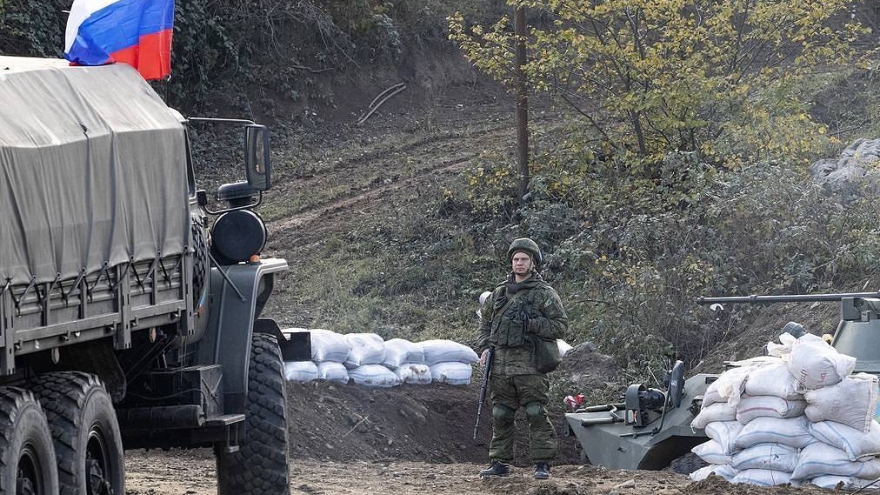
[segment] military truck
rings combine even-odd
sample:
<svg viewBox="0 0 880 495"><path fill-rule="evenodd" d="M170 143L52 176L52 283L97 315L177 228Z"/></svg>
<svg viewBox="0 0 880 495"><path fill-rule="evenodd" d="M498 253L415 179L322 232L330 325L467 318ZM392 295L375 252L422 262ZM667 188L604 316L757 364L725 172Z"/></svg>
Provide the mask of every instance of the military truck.
<svg viewBox="0 0 880 495"><path fill-rule="evenodd" d="M310 358L308 335L283 335L274 321L260 317L278 275L288 267L284 259L260 257L267 239L267 227L253 210L271 184L268 129L247 120L187 119L168 107L132 67L120 64L97 67L73 67L63 60L0 57L0 258L0 494L124 494L124 448L212 447L216 455L219 494L288 494L288 448L283 361ZM222 185L213 197L197 186L188 128L207 123L241 128L246 180Z"/></svg>
<svg viewBox="0 0 880 495"><path fill-rule="evenodd" d="M627 388L622 402L611 404L586 406L566 415L565 432L578 438L583 460L614 469L642 469L655 470L669 468L677 472L688 473L701 466L699 460L688 454L693 447L708 440L704 430L689 426L701 409L703 395L711 382L718 378L717 374L700 373L684 380L684 365L679 360L665 374L662 389L647 387L643 384L632 384ZM854 374L862 372L880 375L880 292L834 294L714 297L701 297L697 301L700 305L747 304L839 302L841 309L841 317L830 343L838 352L857 358ZM875 419L880 420L880 406Z"/></svg>

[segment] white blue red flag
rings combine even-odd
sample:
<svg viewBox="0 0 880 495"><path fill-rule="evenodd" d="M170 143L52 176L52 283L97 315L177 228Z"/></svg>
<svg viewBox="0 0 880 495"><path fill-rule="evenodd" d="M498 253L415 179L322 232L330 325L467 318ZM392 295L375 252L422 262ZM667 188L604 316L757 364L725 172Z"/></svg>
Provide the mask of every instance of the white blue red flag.
<svg viewBox="0 0 880 495"><path fill-rule="evenodd" d="M146 80L160 79L170 74L171 58L171 48L174 14L174 0L74 0L67 23L64 55L66 59L77 65L100 65L117 62L131 65L137 69Z"/></svg>

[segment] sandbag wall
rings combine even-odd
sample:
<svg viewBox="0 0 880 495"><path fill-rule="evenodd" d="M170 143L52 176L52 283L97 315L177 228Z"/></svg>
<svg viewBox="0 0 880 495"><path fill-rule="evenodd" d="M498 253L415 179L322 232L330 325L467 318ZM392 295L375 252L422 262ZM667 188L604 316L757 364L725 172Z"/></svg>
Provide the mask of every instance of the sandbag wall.
<svg viewBox="0 0 880 495"><path fill-rule="evenodd" d="M856 359L838 352L820 337L808 333L797 339L783 332L779 343L768 343L769 355L738 362L736 367L724 372L709 387L704 395L701 411L692 422L693 428L704 428L709 440L691 450L709 465L691 474L693 480L698 481L713 473L733 483L747 483L766 486L811 483L824 488L834 488L840 484L849 490L867 487L880 476L880 426L874 418L877 405L878 377L866 373L852 374Z"/></svg>
<svg viewBox="0 0 880 495"><path fill-rule="evenodd" d="M466 385L470 383L472 364L479 360L477 354L468 346L449 340L436 339L416 343L397 338L384 341L382 337L373 333L358 333L342 334L322 329L287 329L283 332L309 332L311 337L312 361L285 362L285 375L288 380L303 382L315 380L324 380L342 383L352 382L369 387L394 387L405 383L416 384L444 383L454 385Z"/></svg>

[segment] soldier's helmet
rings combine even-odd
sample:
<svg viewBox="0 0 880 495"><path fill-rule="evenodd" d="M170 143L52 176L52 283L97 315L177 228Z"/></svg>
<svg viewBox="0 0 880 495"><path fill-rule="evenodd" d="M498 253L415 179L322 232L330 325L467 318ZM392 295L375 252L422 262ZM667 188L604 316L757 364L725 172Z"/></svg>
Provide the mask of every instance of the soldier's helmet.
<svg viewBox="0 0 880 495"><path fill-rule="evenodd" d="M543 260L540 249L536 242L528 238L520 238L513 240L507 252L507 257L509 261L512 259L515 252L522 251L529 253L536 265L541 264Z"/></svg>

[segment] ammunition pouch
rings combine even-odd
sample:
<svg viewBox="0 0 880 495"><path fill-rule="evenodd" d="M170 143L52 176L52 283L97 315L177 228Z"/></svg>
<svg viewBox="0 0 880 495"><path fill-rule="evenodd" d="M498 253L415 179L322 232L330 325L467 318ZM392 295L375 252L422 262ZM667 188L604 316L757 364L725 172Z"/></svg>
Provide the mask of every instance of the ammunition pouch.
<svg viewBox="0 0 880 495"><path fill-rule="evenodd" d="M531 333L530 338L534 347L534 361L535 369L541 373L548 373L553 371L558 367L561 362L561 357L556 339L543 339Z"/></svg>

